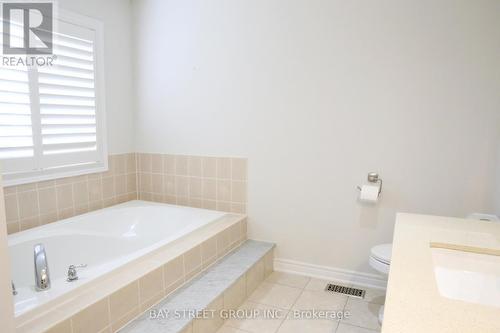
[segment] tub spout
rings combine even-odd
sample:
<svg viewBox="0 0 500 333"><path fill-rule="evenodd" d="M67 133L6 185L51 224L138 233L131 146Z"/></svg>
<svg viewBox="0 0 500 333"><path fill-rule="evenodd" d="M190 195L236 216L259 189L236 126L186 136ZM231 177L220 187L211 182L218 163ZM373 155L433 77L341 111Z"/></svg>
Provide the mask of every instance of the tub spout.
<svg viewBox="0 0 500 333"><path fill-rule="evenodd" d="M48 263L46 253L43 244L36 244L34 247L34 256L35 276L35 280L36 290L41 291L46 290L50 288L50 277Z"/></svg>
<svg viewBox="0 0 500 333"><path fill-rule="evenodd" d="M18 294L16 293L18 293L16 289L13 281L11 281L12 287L12 293L14 296Z"/></svg>

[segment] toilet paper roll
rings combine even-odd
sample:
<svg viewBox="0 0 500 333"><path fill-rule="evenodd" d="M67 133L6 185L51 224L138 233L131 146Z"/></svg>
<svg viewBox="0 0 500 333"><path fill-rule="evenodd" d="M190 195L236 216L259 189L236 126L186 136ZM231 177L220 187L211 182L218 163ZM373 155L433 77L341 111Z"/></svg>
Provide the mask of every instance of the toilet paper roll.
<svg viewBox="0 0 500 333"><path fill-rule="evenodd" d="M359 200L363 202L369 202L374 203L378 201L379 187L379 185L362 185L360 193Z"/></svg>

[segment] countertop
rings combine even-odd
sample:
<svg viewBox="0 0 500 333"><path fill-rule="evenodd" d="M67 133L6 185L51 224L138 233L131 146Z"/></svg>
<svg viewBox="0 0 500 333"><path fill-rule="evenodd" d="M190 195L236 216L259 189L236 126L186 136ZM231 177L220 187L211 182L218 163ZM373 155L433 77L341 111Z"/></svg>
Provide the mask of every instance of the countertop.
<svg viewBox="0 0 500 333"><path fill-rule="evenodd" d="M440 295L434 272L434 268L430 242L446 243L469 247L500 250L500 223L469 220L443 217L408 214L398 214L394 233L393 248L385 307L384 320L381 333L430 333L434 332L445 333L479 333L500 332L500 307L490 306L451 299Z"/></svg>

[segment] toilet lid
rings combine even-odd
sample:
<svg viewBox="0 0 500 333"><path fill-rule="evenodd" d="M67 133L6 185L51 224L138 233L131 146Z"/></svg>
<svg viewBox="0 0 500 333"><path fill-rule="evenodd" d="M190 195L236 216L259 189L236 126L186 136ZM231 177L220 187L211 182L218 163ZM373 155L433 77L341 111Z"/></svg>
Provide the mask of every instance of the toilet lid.
<svg viewBox="0 0 500 333"><path fill-rule="evenodd" d="M371 252L372 257L373 257L378 260L387 264L390 264L391 260L392 248L392 244L383 244L372 247Z"/></svg>

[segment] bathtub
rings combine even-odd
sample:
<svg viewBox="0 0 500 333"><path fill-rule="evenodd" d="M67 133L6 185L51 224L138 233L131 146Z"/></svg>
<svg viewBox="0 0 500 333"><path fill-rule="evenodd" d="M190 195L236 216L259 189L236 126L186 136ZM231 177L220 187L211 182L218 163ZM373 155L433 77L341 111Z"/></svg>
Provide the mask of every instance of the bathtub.
<svg viewBox="0 0 500 333"><path fill-rule="evenodd" d="M11 260L12 278L18 292L14 299L16 316L19 316L40 306L57 299L77 288L81 287L153 251L225 216L225 213L201 209L141 201L136 200L67 219L57 222L10 235L8 239ZM38 243L45 245L51 280L51 288L44 291L35 291L33 255L33 246ZM66 282L68 266L85 263L87 267L78 270L79 280Z"/></svg>

